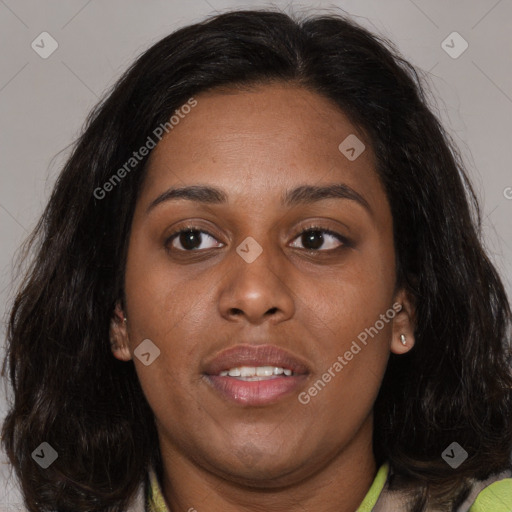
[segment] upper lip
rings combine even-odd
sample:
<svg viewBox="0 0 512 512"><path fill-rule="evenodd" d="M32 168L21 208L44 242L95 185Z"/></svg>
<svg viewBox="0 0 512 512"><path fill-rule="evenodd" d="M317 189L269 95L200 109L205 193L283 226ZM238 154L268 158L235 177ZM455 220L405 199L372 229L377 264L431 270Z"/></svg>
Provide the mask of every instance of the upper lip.
<svg viewBox="0 0 512 512"><path fill-rule="evenodd" d="M261 366L273 366L291 369L296 374L306 374L310 372L307 364L299 358L282 348L272 345L259 345L239 344L223 350L210 360L206 362L204 372L208 375L217 375L222 371L228 370L232 368L244 366L256 367Z"/></svg>

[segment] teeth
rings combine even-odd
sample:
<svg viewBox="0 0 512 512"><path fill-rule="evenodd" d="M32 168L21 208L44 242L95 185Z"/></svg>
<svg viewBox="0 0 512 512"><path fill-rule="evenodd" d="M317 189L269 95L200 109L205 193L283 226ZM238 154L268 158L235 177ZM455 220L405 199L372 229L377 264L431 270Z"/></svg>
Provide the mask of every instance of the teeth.
<svg viewBox="0 0 512 512"><path fill-rule="evenodd" d="M253 367L241 366L243 367L236 367L229 370L225 370L220 372L219 376L242 377L271 377L277 375L281 375L290 376L293 374L292 370L286 368L269 366Z"/></svg>
<svg viewBox="0 0 512 512"><path fill-rule="evenodd" d="M243 377L250 377L255 376L256 372L256 368L252 367L242 367L238 370L240 370L240 376Z"/></svg>

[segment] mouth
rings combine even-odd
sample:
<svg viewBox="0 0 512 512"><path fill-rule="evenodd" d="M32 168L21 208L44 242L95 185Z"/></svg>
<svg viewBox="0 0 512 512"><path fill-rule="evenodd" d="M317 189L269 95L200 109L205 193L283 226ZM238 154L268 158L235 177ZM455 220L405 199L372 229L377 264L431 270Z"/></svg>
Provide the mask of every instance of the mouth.
<svg viewBox="0 0 512 512"><path fill-rule="evenodd" d="M296 356L276 346L270 345L237 345L222 352L206 364L203 375L213 391L229 402L247 406L261 406L275 403L296 391L303 386L309 375L309 368L306 363Z"/></svg>

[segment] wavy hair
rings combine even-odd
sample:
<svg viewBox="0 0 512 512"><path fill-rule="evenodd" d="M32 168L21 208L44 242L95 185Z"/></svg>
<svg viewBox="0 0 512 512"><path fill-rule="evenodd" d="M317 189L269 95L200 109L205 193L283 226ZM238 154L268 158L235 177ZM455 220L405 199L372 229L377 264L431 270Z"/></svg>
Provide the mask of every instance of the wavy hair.
<svg viewBox="0 0 512 512"><path fill-rule="evenodd" d="M366 135L377 157L377 171L391 205L396 256L397 286L406 286L416 301L415 347L405 355L392 354L374 407L374 452L377 463L389 461L393 476L392 488L407 490L414 498L416 512L437 505L452 511L466 496L471 482L510 467L512 444L512 378L510 368L511 310L502 282L483 248L479 204L457 149L430 107L423 77L385 38L375 35L338 12L299 18L267 9L226 12L177 30L149 48L131 66L92 111L57 180L47 206L26 245L35 251L9 315L5 364L14 398L3 424L2 444L18 477L28 511L122 511L152 465L161 465L155 419L139 384L133 363L122 363L112 356L109 344L109 325L117 299L122 299L126 252L134 208L146 169L147 155L104 199L95 194L161 124L194 95L217 87L246 88L280 81L305 88L331 100ZM440 454L455 440L470 454L467 460L455 470L443 461ZM58 460L44 470L31 459L32 451L46 441L58 451Z"/></svg>

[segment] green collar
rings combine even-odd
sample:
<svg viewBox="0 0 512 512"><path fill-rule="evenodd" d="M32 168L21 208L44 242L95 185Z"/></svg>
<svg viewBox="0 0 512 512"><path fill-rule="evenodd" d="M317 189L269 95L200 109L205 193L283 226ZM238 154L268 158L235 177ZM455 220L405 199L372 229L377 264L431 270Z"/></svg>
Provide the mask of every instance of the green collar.
<svg viewBox="0 0 512 512"><path fill-rule="evenodd" d="M387 463L382 464L377 473L372 484L365 497L359 506L356 512L371 512L377 501L383 489L387 479L389 470L389 465Z"/></svg>

